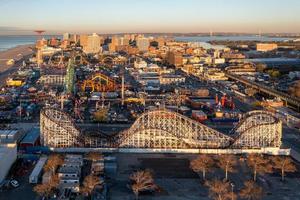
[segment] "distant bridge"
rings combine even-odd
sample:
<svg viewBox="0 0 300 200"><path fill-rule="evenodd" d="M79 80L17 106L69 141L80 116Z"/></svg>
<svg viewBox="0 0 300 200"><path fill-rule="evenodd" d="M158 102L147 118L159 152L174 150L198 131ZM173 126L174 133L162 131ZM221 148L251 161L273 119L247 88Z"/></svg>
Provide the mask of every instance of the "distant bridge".
<svg viewBox="0 0 300 200"><path fill-rule="evenodd" d="M273 96L278 97L283 100L292 105L296 106L298 109L299 111L300 105L300 98L294 97L282 92L276 90L272 88L256 82L250 81L240 76L236 75L226 72L225 75L229 78L242 83L259 91L270 95Z"/></svg>

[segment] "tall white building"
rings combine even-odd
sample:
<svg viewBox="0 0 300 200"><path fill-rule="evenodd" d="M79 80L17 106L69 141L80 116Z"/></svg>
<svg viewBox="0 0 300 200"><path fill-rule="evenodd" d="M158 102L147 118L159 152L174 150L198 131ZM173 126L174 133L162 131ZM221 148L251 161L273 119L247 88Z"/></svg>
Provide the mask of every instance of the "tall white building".
<svg viewBox="0 0 300 200"><path fill-rule="evenodd" d="M101 37L95 33L92 33L94 34L88 36L87 41L87 42L86 46L83 46L83 51L86 53L98 53L100 51L101 47Z"/></svg>
<svg viewBox="0 0 300 200"><path fill-rule="evenodd" d="M129 39L125 37L120 37L119 40L119 45L129 45Z"/></svg>
<svg viewBox="0 0 300 200"><path fill-rule="evenodd" d="M63 40L69 40L71 36L71 34L69 33L64 33L63 36Z"/></svg>
<svg viewBox="0 0 300 200"><path fill-rule="evenodd" d="M137 48L138 46L139 51L144 51L142 52L148 51L148 49L150 45L149 39L144 37L140 37L142 38L138 38L136 42Z"/></svg>

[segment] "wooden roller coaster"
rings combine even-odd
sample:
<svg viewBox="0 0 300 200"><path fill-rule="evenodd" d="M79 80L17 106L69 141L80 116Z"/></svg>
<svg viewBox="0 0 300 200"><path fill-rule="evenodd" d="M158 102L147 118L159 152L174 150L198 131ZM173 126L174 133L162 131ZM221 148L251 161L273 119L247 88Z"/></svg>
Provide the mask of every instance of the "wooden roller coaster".
<svg viewBox="0 0 300 200"><path fill-rule="evenodd" d="M178 113L164 109L148 111L144 113L132 124L130 128L110 137L101 135L91 136L84 134L78 128L69 114L59 110L51 108L46 108L41 111L40 125L41 129L41 140L43 145L51 147L78 147L101 148L116 148L167 149L238 149L243 150L248 149L277 148L281 148L282 130L282 123L270 112L260 110L247 113L231 132L231 134L225 134L200 123Z"/></svg>

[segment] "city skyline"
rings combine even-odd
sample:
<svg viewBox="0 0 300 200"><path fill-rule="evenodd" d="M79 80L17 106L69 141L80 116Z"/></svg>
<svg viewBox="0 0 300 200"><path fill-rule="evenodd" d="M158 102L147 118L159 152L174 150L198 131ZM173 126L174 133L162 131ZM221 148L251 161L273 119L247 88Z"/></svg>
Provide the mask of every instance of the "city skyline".
<svg viewBox="0 0 300 200"><path fill-rule="evenodd" d="M292 0L283 1L277 0L273 1L269 0L263 1L256 0L252 1L225 0L202 1L190 0L186 1L176 0L175 1L167 0L163 1L159 0L143 1L131 0L123 1L119 0L105 1L97 1L93 0L89 1L75 0L52 1L48 0L36 1L32 0L22 1L16 1L0 0L0 11L4 17L0 18L0 35L11 34L33 34L32 30L41 29L46 30L48 34L59 34L63 32L80 33L90 33L94 32L106 34L109 33L124 33L128 32L147 33L183 33L218 32L257 33L260 31L263 33L300 33L300 17L298 13L300 5L300 1Z"/></svg>
<svg viewBox="0 0 300 200"><path fill-rule="evenodd" d="M227 200L250 199L265 200L300 199L300 172L300 0L0 0L0 200L39 199L151 199L156 200L171 199L222 199Z"/></svg>

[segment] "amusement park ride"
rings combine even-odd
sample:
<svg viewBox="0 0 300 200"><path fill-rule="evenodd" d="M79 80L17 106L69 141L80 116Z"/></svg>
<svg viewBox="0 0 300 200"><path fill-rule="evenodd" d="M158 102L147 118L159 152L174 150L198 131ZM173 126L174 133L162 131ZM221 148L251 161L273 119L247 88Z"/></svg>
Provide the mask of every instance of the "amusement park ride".
<svg viewBox="0 0 300 200"><path fill-rule="evenodd" d="M124 148L135 149L170 149L172 150L183 149L255 149L272 148L279 149L281 145L282 131L281 121L276 118L273 114L265 111L254 111L247 113L230 134L225 134L178 113L164 109L160 109L146 112L136 119L130 128L117 134L111 136L103 135L90 135L83 132L76 126L75 119L61 109L51 108L45 108L41 110L40 118L41 140L44 145L53 148L111 148L120 149ZM61 51L49 58L49 63L54 63L59 58L56 66L61 66L66 68L66 82L65 93L69 99L74 99L74 117L82 120L83 116L80 112L83 102L76 98L74 94L75 90L75 75L76 67L81 64L88 64L90 60L83 52L74 49L63 52ZM120 84L112 78L99 71L95 72L91 75L86 77L76 84L82 92L110 92L121 91L121 96L122 104L126 102L135 101L137 99L124 99L124 72L121 71L122 79ZM109 66L130 61L122 58L108 55L104 55L98 58L98 63ZM225 97L220 101L225 105Z"/></svg>
<svg viewBox="0 0 300 200"><path fill-rule="evenodd" d="M34 30L34 31L37 35L37 40L41 39L43 33L47 31L43 30Z"/></svg>
<svg viewBox="0 0 300 200"><path fill-rule="evenodd" d="M88 78L89 79L84 80L80 85L81 90L85 92L87 91L94 92L111 92L116 90L117 89L117 85L115 81L111 78L101 73L96 73L92 75Z"/></svg>
<svg viewBox="0 0 300 200"><path fill-rule="evenodd" d="M47 64L50 66L51 66L59 68L64 68L67 64L69 59L71 58L74 60L74 64L77 65L85 65L90 63L88 59L86 54L82 52L76 51L64 51L62 50L55 53L50 56Z"/></svg>
<svg viewBox="0 0 300 200"><path fill-rule="evenodd" d="M166 110L156 110L147 112L141 115L133 124L130 128L116 135L110 137L105 135L91 136L82 132L76 125L72 117L66 113L60 110L51 108L46 108L41 111L40 125L41 129L41 140L43 145L54 148L102 148L157 149L251 149L259 149L268 148L279 149L281 145L282 131L282 126L281 121L276 118L272 113L265 111L254 111L247 113L244 117L236 126L229 135L224 134L207 126L182 115L178 113Z"/></svg>

